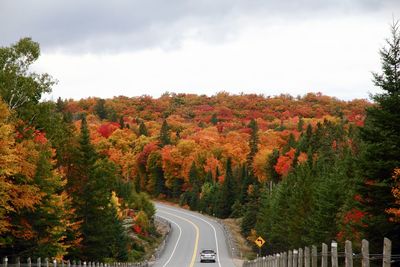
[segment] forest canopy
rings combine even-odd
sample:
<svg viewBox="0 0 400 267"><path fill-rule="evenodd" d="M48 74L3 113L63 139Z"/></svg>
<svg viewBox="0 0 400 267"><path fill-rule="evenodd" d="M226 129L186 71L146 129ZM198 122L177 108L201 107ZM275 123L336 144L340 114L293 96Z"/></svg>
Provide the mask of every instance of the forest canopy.
<svg viewBox="0 0 400 267"><path fill-rule="evenodd" d="M399 143L400 41L398 27L394 25L388 48L381 49L383 74L374 74L374 81L384 92L373 97L373 103L363 99L345 101L318 93L308 93L302 96L242 94L238 95L220 92L212 96L189 94L164 93L159 99L144 95L136 97L92 98L77 100L60 98L56 101L40 101L43 95L49 92L56 81L49 75L31 72L30 66L40 55L39 44L26 37L10 47L0 47L0 255L53 257L71 259L117 261L140 260L158 237L154 227L155 210L150 198L179 202L182 206L222 218L241 218L241 231L250 241L258 235L268 237L268 243L262 249L271 252L334 240L359 240L366 237L377 242L385 236L399 240Z"/></svg>

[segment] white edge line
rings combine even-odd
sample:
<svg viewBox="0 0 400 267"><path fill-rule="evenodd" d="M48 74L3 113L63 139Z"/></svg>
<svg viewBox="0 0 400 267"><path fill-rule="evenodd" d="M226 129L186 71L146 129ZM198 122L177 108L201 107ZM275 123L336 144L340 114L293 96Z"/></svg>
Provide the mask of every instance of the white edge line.
<svg viewBox="0 0 400 267"><path fill-rule="evenodd" d="M176 250L176 249L181 237L182 231L181 227L174 221L169 218L164 217L159 215L156 215L168 221L170 221L178 227L179 231L179 235L173 250L170 256L166 262L162 267L164 267L168 265L172 258Z"/></svg>
<svg viewBox="0 0 400 267"><path fill-rule="evenodd" d="M216 246L218 262L219 267L221 267L221 265L219 255L218 238L217 240L216 230L214 226L209 222L200 217L190 213L191 212L184 212L177 209L172 209L168 207L165 207L165 205L162 205L162 208L169 209L167 210L175 211L179 213L188 215L192 217L194 217L201 220L211 226L214 232L215 242L216 240Z"/></svg>

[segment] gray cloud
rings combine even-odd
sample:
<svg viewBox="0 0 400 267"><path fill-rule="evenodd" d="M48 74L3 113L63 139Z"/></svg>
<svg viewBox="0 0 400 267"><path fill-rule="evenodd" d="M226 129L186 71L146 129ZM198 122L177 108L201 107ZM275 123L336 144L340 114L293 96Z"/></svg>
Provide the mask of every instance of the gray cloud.
<svg viewBox="0 0 400 267"><path fill-rule="evenodd" d="M249 17L266 19L270 18L295 19L336 14L375 12L384 9L396 11L400 11L400 1L396 0L288 0L284 1L276 0L126 0L111 1L107 0L40 0L36 1L26 0L0 0L0 45L9 45L22 37L29 36L40 43L42 48L46 50L55 50L59 49L70 52L109 52L125 50L135 50L150 47L160 47L164 49L178 48L182 40L189 36L202 39L208 42L223 41L240 26L238 18Z"/></svg>

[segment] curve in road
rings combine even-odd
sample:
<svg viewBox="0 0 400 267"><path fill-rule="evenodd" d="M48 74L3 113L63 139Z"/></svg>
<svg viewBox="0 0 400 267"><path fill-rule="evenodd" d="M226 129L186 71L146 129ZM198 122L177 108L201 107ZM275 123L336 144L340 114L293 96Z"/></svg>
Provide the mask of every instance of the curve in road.
<svg viewBox="0 0 400 267"><path fill-rule="evenodd" d="M230 267L235 267L228 250L225 240L224 232L222 226L214 220L200 214L196 213L172 206L156 203L157 215L171 222L172 230L170 234L163 254L153 266L160 267L182 267L207 266ZM200 251L203 249L214 249L217 253L217 262L205 265L200 262Z"/></svg>

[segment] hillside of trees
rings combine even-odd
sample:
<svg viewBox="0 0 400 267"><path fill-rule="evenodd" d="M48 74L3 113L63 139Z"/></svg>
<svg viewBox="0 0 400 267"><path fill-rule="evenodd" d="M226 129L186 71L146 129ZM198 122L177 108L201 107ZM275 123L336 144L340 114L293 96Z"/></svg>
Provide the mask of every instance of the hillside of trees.
<svg viewBox="0 0 400 267"><path fill-rule="evenodd" d="M92 122L88 125L86 116L83 112L75 122L55 102L40 102L42 95L50 91L55 80L47 74L39 74L30 71L30 66L40 55L39 45L27 37L12 46L0 48L0 257L40 257L105 261L124 261L141 259L149 248L153 246L158 236L153 223L154 207L146 194L136 192L133 182L113 160L99 151L91 138Z"/></svg>
<svg viewBox="0 0 400 267"><path fill-rule="evenodd" d="M400 157L400 42L397 25L387 48L382 49L382 73L373 74L375 83L384 90L373 96L374 104L362 99L345 101L317 93L309 93L303 96L232 95L223 91L213 96L165 93L157 99L150 96L130 97L121 96L110 99L92 98L77 100L59 99L55 102L40 102L41 95L50 91L54 80L46 74L31 74L27 68L39 55L37 44L27 39L0 50L0 168L0 245L2 255L53 256L75 258L127 260L141 256L147 243L156 237L152 221L155 210L148 197L176 202L191 209L222 218L241 218L242 233L250 240L260 235L267 240L264 250L274 252L323 242L368 239L372 250L381 249L383 235L395 241L393 251L399 251L400 229L399 197ZM132 222L126 228L128 218Z"/></svg>

